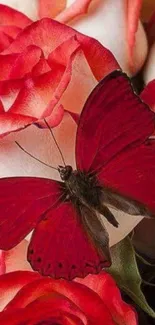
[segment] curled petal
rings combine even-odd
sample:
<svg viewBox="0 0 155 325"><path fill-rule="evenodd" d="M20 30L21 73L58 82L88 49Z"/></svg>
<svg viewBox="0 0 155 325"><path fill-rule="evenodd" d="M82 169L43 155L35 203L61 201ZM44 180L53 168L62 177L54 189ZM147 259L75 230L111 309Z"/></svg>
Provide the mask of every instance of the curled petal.
<svg viewBox="0 0 155 325"><path fill-rule="evenodd" d="M8 49L3 52L3 54L7 54L18 53L22 51L27 47L32 44L41 47L46 57L58 46L69 38L76 35L77 40L80 44L83 51L95 77L99 80L107 74L115 69L119 68L118 64L111 52L102 46L99 42L76 31L70 27L64 25L64 26L57 22L48 18L43 19L34 23L27 27L24 31L19 34L14 42L10 45ZM57 37L53 38L54 33ZM100 64L97 63L100 62Z"/></svg>
<svg viewBox="0 0 155 325"><path fill-rule="evenodd" d="M24 28L32 22L29 18L20 12L12 8L2 4L0 4L0 25L11 25L16 26L22 28Z"/></svg>
<svg viewBox="0 0 155 325"><path fill-rule="evenodd" d="M46 17L50 17L53 18L59 14L59 13L65 9L67 0L61 0L57 1L53 0L39 0L39 11L38 13L40 18Z"/></svg>
<svg viewBox="0 0 155 325"><path fill-rule="evenodd" d="M0 293L1 291L0 300L0 310L4 310L3 309L12 299L21 288L25 285L32 282L40 277L37 273L33 272L23 271L19 271L15 272L11 272L0 276Z"/></svg>
<svg viewBox="0 0 155 325"><path fill-rule="evenodd" d="M19 33L22 29L16 26L4 25L0 25L0 32L3 32L9 36L14 39Z"/></svg>
<svg viewBox="0 0 155 325"><path fill-rule="evenodd" d="M30 73L33 68L39 61L42 56L43 58L43 55L42 50L38 47L34 45L30 45L17 57L11 69L8 79L19 79L25 77L26 74Z"/></svg>
<svg viewBox="0 0 155 325"><path fill-rule="evenodd" d="M5 252L1 250L0 251L0 275L4 274L6 270L5 259Z"/></svg>
<svg viewBox="0 0 155 325"><path fill-rule="evenodd" d="M7 310L11 310L13 308L24 308L29 305L34 301L41 296L45 295L49 296L53 291L58 293L66 297L70 300L79 308L83 311L86 316L89 320L91 322L95 324L97 319L97 325L102 325L104 320L106 324L110 325L114 325L111 317L109 312L100 297L94 292L88 288L84 285L69 281L61 280L57 280L42 278L42 279L34 281L19 291L19 292L14 298L7 306Z"/></svg>
<svg viewBox="0 0 155 325"><path fill-rule="evenodd" d="M83 14L87 13L89 6L92 1L93 0L75 0L72 5L71 5L58 15L55 18L56 20L61 22L66 23L79 16Z"/></svg>
<svg viewBox="0 0 155 325"><path fill-rule="evenodd" d="M7 112L5 113L0 114L0 137L8 134L11 132L15 131L20 130L31 124L37 120L33 117L25 116L24 115L9 113Z"/></svg>
<svg viewBox="0 0 155 325"><path fill-rule="evenodd" d="M89 275L83 279L77 279L76 281L83 284L87 286L99 295L104 302L106 306L111 314L113 319L116 324L120 325L124 324L125 325L138 325L138 321L137 318L136 313L132 307L123 301L119 290L115 282L111 276L111 275L105 272L103 272L96 276L92 275Z"/></svg>
<svg viewBox="0 0 155 325"><path fill-rule="evenodd" d="M129 61L132 66L133 64L133 51L135 43L135 36L138 28L138 24L140 15L140 11L142 6L142 0L135 0L134 2L130 0L128 0L127 3L127 22L128 20L127 27L127 34L129 53Z"/></svg>
<svg viewBox="0 0 155 325"><path fill-rule="evenodd" d="M1 52L7 48L8 48L11 43L12 43L13 39L8 35L2 31L0 31L0 52Z"/></svg>
<svg viewBox="0 0 155 325"><path fill-rule="evenodd" d="M1 66L0 80L8 80L8 75L10 75L12 67L18 57L18 54L10 54L8 55L0 55L0 68Z"/></svg>

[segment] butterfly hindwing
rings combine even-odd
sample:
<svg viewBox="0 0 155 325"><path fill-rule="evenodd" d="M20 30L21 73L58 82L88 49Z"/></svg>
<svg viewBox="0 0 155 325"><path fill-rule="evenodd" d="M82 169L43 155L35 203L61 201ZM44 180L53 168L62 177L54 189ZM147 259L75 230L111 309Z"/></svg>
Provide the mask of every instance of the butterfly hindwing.
<svg viewBox="0 0 155 325"><path fill-rule="evenodd" d="M62 195L61 184L60 182L55 181L48 179L32 177L12 177L10 178L6 178L0 179L0 248L6 250L7 250L17 245L36 225L41 219L43 215L48 209L53 207L58 202Z"/></svg>
<svg viewBox="0 0 155 325"><path fill-rule="evenodd" d="M48 212L43 220L40 221L32 235L32 237L28 251L28 259L34 270L38 271L42 274L57 278L73 279L75 277L83 277L90 273L97 273L105 266L109 265L109 262L103 252L99 252L98 248L95 243L84 229L84 225L82 221L83 216L78 213L73 205L69 202L64 202L55 209ZM91 213L87 216L91 221Z"/></svg>

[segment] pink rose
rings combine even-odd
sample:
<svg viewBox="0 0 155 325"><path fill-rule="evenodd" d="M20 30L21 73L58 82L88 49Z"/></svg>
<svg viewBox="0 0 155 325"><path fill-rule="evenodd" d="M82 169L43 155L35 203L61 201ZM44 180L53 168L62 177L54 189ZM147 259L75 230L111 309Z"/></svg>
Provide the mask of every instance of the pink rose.
<svg viewBox="0 0 155 325"><path fill-rule="evenodd" d="M130 74L135 74L142 66L145 60L147 53L147 42L144 30L139 20L139 17L142 1L138 0L133 1L131 0L117 0L117 7L114 0L97 1L87 0L64 0L60 1L48 0L29 0L22 2L19 0L1 0L1 3L7 4L27 14L33 20L44 17L50 17L69 25L81 32L98 40L113 53L121 66L122 69Z"/></svg>

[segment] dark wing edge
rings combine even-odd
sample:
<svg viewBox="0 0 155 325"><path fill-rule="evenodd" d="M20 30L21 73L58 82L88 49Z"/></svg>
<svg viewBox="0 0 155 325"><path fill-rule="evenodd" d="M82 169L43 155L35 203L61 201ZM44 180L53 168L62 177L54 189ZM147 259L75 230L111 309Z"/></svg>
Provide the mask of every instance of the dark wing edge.
<svg viewBox="0 0 155 325"><path fill-rule="evenodd" d="M102 201L104 204L117 210L120 210L130 215L141 216L147 217L148 218L155 217L155 213L152 212L147 206L140 202L122 194L114 190L107 187L104 187L102 193L103 193L102 196L103 201Z"/></svg>

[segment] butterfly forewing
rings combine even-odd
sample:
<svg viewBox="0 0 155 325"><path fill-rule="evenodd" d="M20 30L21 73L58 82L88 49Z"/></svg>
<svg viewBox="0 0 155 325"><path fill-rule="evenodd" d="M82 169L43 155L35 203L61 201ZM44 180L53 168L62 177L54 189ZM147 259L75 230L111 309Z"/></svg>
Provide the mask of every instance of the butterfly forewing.
<svg viewBox="0 0 155 325"><path fill-rule="evenodd" d="M78 169L90 172L98 171L103 166L104 166L115 157L119 155L122 150L127 151L134 145L138 145L144 141L149 136L153 133L154 127L155 115L141 100L133 91L130 81L126 74L125 74L120 71L114 71L102 80L91 93L87 100L80 117L77 133L76 142L76 160Z"/></svg>
<svg viewBox="0 0 155 325"><path fill-rule="evenodd" d="M53 207L58 204L62 195L61 183L59 182L48 179L31 177L13 177L7 178L0 179L0 248L6 250L7 250L17 245L37 224L41 219L44 214L48 209Z"/></svg>
<svg viewBox="0 0 155 325"><path fill-rule="evenodd" d="M131 214L147 216L149 215L153 216L155 211L155 197L154 193L155 183L155 166L154 162L155 152L155 145L153 141L147 145L149 136L153 133L155 125L155 115L139 97L134 93L129 79L125 74L120 71L114 71L101 81L98 85L92 92L87 101L83 109L80 119L77 133L76 144L76 159L78 168L91 174L95 174L101 186L110 188L112 191L110 200L112 205L123 211L127 212ZM117 199L113 195L118 192ZM125 196L121 201L120 195Z"/></svg>

